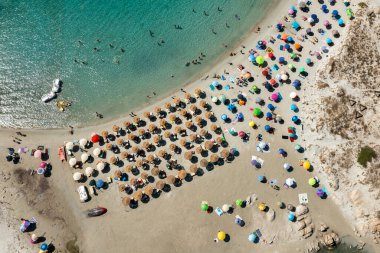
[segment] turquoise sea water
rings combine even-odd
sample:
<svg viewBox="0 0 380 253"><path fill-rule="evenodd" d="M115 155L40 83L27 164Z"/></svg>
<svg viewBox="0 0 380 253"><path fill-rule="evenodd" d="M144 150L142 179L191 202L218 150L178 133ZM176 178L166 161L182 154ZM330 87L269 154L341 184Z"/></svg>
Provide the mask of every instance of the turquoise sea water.
<svg viewBox="0 0 380 253"><path fill-rule="evenodd" d="M166 95L172 90L181 86L217 60L218 56L227 50L222 44L228 44L230 49L263 15L273 1L263 0L92 0L59 0L55 1L37 0L1 0L0 8L0 127L59 127L92 123L96 120L95 111L102 113L108 118L116 117L148 102L146 96L156 92L158 97ZM51 90L52 82L57 77L63 81L63 89L58 98L73 101L72 105L66 113L60 113L54 105L54 101L48 104L41 102L40 97ZM199 57L201 52L207 56L202 59L202 64L185 66L186 62ZM175 29L174 25L179 25L183 29ZM149 34L151 29L153 37Z"/></svg>

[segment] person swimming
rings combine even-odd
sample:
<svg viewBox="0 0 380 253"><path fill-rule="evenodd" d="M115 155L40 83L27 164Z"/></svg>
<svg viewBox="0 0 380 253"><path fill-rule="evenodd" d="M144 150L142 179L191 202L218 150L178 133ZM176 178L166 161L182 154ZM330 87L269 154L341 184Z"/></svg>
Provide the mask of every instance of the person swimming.
<svg viewBox="0 0 380 253"><path fill-rule="evenodd" d="M154 35L153 31L149 30L150 36L153 37L154 37Z"/></svg>

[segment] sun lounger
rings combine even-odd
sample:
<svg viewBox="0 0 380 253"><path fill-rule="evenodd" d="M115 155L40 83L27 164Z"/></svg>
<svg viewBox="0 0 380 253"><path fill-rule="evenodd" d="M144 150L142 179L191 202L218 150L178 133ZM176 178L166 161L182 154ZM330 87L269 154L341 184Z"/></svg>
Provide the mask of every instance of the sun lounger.
<svg viewBox="0 0 380 253"><path fill-rule="evenodd" d="M222 209L218 207L215 208L215 213L219 216L221 216L223 213Z"/></svg>

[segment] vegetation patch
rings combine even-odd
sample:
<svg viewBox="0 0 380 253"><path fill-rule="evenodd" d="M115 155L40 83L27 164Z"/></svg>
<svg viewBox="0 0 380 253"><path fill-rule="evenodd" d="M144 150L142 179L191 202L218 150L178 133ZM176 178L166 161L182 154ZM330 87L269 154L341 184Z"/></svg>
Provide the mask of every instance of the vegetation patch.
<svg viewBox="0 0 380 253"><path fill-rule="evenodd" d="M376 151L371 148L372 147L366 146L364 147L362 147L359 153L358 158L358 163L365 167L367 167L367 163L372 161L372 159L377 157Z"/></svg>

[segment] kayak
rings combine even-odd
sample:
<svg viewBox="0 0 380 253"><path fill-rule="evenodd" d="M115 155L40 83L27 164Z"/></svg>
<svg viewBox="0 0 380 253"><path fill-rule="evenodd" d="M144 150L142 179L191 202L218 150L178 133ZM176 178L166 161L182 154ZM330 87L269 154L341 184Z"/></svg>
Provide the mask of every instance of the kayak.
<svg viewBox="0 0 380 253"><path fill-rule="evenodd" d="M88 216L90 217L94 217L102 215L106 213L107 211L107 209L102 207L95 207L97 208L89 209L88 212Z"/></svg>

